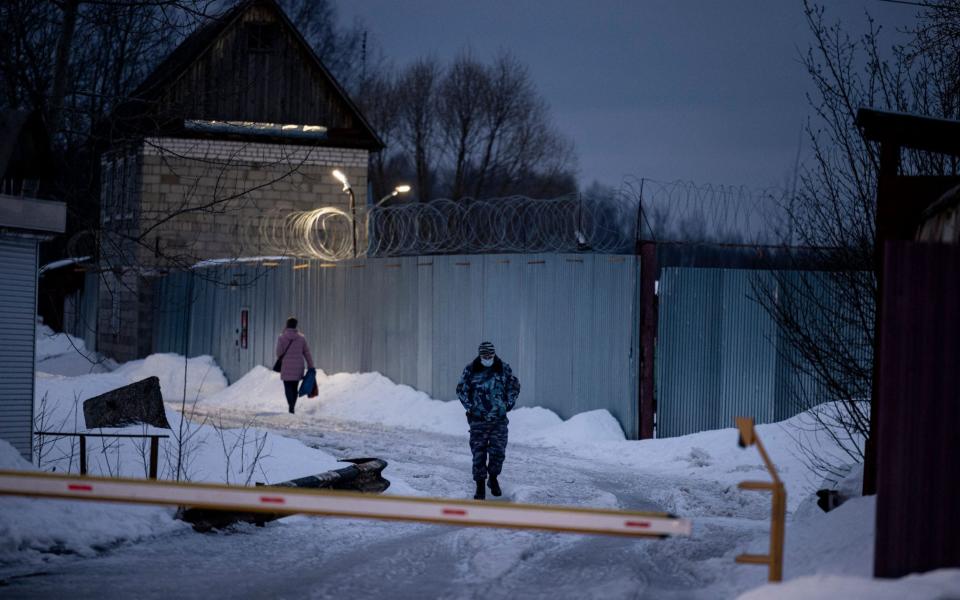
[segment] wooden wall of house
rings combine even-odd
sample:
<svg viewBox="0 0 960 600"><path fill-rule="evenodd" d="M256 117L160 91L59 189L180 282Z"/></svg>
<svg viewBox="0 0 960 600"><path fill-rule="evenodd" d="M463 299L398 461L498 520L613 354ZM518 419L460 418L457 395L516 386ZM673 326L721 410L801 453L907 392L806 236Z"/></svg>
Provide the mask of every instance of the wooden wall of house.
<svg viewBox="0 0 960 600"><path fill-rule="evenodd" d="M312 64L313 58L291 31L284 27L274 11L254 6L242 14L234 24L224 30L211 47L195 60L181 77L167 86L160 101L161 111L191 119L220 120L245 120L261 122L320 125L333 129L352 129L358 126L347 105L337 94L333 84Z"/></svg>

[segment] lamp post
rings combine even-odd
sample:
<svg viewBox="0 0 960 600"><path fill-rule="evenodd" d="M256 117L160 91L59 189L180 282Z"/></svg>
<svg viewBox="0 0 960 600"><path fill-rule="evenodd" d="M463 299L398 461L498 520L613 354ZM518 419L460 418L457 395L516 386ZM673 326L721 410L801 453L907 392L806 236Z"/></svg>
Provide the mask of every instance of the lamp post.
<svg viewBox="0 0 960 600"><path fill-rule="evenodd" d="M410 185L403 184L395 187L391 193L386 195L382 198L375 204L375 208L380 206L388 200L401 194L408 193L411 189Z"/></svg>
<svg viewBox="0 0 960 600"><path fill-rule="evenodd" d="M375 241L379 243L379 236L375 236L375 231L380 231L379 224L373 221L378 218L372 209L368 217L368 255L374 255L372 243ZM396 186L392 192L382 197L373 207L373 209L381 207L386 201L399 195L407 193L411 190L411 186L404 184ZM373 219L370 218L372 215Z"/></svg>
<svg viewBox="0 0 960 600"><path fill-rule="evenodd" d="M341 170L333 170L332 174L343 186L342 191L347 192L350 198L351 227L352 231L352 241L353 257L357 258L357 236L356 221L355 198L355 194L346 176Z"/></svg>

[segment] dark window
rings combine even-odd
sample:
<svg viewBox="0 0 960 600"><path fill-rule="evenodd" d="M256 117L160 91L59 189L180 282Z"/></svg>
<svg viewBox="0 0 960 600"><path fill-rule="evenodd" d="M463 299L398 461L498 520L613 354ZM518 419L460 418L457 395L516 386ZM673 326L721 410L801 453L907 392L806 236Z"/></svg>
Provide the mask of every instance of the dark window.
<svg viewBox="0 0 960 600"><path fill-rule="evenodd" d="M253 22L247 24L248 42L248 49L252 52L271 52L276 48L280 33L279 23L269 22Z"/></svg>

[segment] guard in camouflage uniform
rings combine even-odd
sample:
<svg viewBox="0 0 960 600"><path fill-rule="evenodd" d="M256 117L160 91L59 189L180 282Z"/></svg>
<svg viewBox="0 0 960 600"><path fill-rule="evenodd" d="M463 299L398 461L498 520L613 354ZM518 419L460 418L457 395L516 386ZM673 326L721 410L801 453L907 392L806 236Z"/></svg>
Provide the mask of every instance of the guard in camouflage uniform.
<svg viewBox="0 0 960 600"><path fill-rule="evenodd" d="M497 478L503 465L508 435L508 421L506 413L514 408L520 389L519 381L513 374L509 365L496 356L494 345L484 341L479 347L478 357L465 367L457 389L457 395L465 410L470 429L470 446L473 456L473 476L476 483L475 499L485 499L485 483L489 475L488 484L494 497L502 494Z"/></svg>

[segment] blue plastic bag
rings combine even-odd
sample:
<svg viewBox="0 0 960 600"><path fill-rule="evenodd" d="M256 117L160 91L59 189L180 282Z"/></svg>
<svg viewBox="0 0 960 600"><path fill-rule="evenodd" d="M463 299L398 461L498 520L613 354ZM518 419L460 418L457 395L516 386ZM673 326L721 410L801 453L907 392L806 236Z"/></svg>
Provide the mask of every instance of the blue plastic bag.
<svg viewBox="0 0 960 600"><path fill-rule="evenodd" d="M312 368L308 369L304 378L301 383L298 394L298 397L315 395L313 393L316 388L316 370Z"/></svg>

